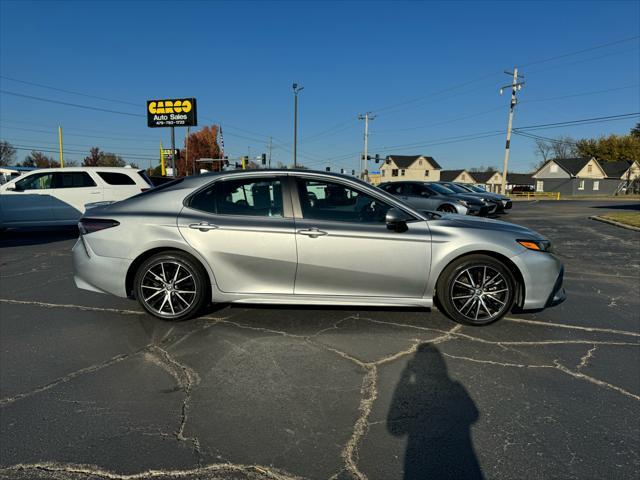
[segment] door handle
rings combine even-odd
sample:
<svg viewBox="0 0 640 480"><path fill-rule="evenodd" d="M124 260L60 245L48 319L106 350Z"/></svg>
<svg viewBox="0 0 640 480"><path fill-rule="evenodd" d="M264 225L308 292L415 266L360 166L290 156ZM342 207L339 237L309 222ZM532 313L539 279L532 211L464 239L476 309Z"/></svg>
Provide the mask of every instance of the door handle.
<svg viewBox="0 0 640 480"><path fill-rule="evenodd" d="M299 234L308 236L311 238L318 238L316 237L327 235L328 233L324 231L322 231L316 228L311 228L307 230L300 230L296 232Z"/></svg>
<svg viewBox="0 0 640 480"><path fill-rule="evenodd" d="M201 223L197 223L189 224L189 228L194 229L196 229L202 232L205 232L211 230L217 229L220 228L216 225L211 224L207 222L199 222Z"/></svg>
<svg viewBox="0 0 640 480"><path fill-rule="evenodd" d="M102 193L99 191L93 191L95 192L90 192L91 195L96 195Z"/></svg>

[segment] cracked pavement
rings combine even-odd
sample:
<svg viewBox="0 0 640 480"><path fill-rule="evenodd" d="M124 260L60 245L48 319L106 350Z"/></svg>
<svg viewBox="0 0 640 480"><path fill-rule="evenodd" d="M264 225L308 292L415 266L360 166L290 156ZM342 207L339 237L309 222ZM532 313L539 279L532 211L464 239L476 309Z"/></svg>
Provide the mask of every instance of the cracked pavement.
<svg viewBox="0 0 640 480"><path fill-rule="evenodd" d="M0 475L1 479L270 479L575 478L638 478L640 462L640 233L589 220L588 216L624 208L640 209L640 202L518 202L503 219L528 226L550 237L566 268L567 302L540 313L513 315L482 329L454 324L435 310L362 308L346 309L214 305L198 319L177 323L162 322L145 315L133 301L78 290L73 286L70 258L75 232L10 232L0 238Z"/></svg>

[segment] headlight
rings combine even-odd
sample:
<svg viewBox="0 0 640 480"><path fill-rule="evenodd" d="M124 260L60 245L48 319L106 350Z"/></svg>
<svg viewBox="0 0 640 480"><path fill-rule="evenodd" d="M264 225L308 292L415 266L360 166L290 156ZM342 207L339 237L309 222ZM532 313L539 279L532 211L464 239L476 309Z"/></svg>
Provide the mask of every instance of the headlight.
<svg viewBox="0 0 640 480"><path fill-rule="evenodd" d="M551 252L551 242L547 240L516 240L519 244L526 248L530 250L545 252Z"/></svg>
<svg viewBox="0 0 640 480"><path fill-rule="evenodd" d="M469 206L467 202L463 200L458 200L457 203L463 206L468 208Z"/></svg>

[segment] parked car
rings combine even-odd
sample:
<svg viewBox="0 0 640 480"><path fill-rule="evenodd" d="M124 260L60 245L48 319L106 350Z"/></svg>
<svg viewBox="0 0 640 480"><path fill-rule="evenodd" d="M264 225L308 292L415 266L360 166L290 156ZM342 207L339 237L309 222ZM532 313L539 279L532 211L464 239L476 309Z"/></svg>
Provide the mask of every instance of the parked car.
<svg viewBox="0 0 640 480"><path fill-rule="evenodd" d="M113 167L69 167L65 168L51 168L34 170L0 186L0 228L14 227L75 225L85 211L87 205L118 201L142 192L152 187L143 170Z"/></svg>
<svg viewBox="0 0 640 480"><path fill-rule="evenodd" d="M492 196L479 194L477 192L473 192L468 189L463 187L459 184L451 182L442 182L437 182L437 183L461 195L465 195L484 200L486 203L492 207L490 213L494 213L501 209L501 202L496 198Z"/></svg>
<svg viewBox="0 0 640 480"><path fill-rule="evenodd" d="M123 201L95 209L79 221L80 237L73 248L74 280L79 288L136 299L149 314L165 320L180 320L195 316L209 302L323 305L359 305L432 307L436 299L445 314L456 321L479 325L496 321L514 308L539 309L561 302L565 297L562 287L563 265L550 251L550 241L532 230L504 222L468 216L423 213L382 190L349 176L305 170L253 170L228 172L182 178Z"/></svg>
<svg viewBox="0 0 640 480"><path fill-rule="evenodd" d="M419 210L423 210L438 211L446 213L471 214L486 214L488 209L486 204L476 199L467 199L461 198L449 189L439 185L416 181L408 181L404 182L385 182L378 187L399 198L404 202Z"/></svg>
<svg viewBox="0 0 640 480"><path fill-rule="evenodd" d="M533 185L516 185L512 187L511 191L512 195L514 193L531 193L535 192L535 189Z"/></svg>
<svg viewBox="0 0 640 480"><path fill-rule="evenodd" d="M495 200L498 205L498 210L503 211L512 208L512 200L507 196L492 192L488 192L483 188L477 185L460 183L455 183L457 186L467 190L471 193L481 196L481 197L490 199L493 201Z"/></svg>

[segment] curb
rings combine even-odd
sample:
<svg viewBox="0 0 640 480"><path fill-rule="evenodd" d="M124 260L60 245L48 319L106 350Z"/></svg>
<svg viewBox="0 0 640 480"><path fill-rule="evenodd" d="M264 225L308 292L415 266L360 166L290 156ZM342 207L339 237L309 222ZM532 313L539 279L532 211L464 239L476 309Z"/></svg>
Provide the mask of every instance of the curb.
<svg viewBox="0 0 640 480"><path fill-rule="evenodd" d="M612 225L635 231L640 232L640 227L637 227L625 224L598 216L591 216L587 218L594 220Z"/></svg>

